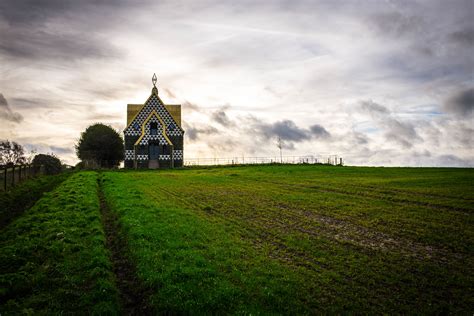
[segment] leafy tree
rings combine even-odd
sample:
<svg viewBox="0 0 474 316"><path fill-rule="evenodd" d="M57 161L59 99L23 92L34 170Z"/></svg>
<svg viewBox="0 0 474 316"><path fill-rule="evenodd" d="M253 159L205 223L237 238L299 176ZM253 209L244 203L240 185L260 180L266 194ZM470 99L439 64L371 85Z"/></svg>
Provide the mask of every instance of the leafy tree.
<svg viewBox="0 0 474 316"><path fill-rule="evenodd" d="M0 141L0 165L7 165L22 164L26 162L26 158L24 156L24 148L19 144L13 141L6 140L4 141Z"/></svg>
<svg viewBox="0 0 474 316"><path fill-rule="evenodd" d="M111 127L100 123L96 123L86 128L86 130L80 134L81 136L76 147L76 153L79 159L81 159L85 167L102 167L109 168L118 166L124 159L124 143L122 138L117 131L116 131Z"/></svg>
<svg viewBox="0 0 474 316"><path fill-rule="evenodd" d="M61 162L54 154L37 154L33 159L32 163L34 166L38 166L42 165L44 166L45 174L51 175L52 174L57 174L61 172L62 171L62 167Z"/></svg>

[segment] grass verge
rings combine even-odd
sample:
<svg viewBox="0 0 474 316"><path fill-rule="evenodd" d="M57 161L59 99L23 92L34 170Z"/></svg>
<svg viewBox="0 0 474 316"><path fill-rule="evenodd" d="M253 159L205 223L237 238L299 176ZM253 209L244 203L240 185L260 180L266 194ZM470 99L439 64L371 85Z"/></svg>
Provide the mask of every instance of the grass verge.
<svg viewBox="0 0 474 316"><path fill-rule="evenodd" d="M32 206L36 201L40 199L45 192L51 191L71 175L71 172L65 172L57 175L45 176L41 176L24 181L13 188L5 192L0 192L0 229L4 227L15 218L20 215L26 210Z"/></svg>
<svg viewBox="0 0 474 316"><path fill-rule="evenodd" d="M97 172L82 172L74 174L53 191L45 194L33 207L2 231L0 246L0 299L2 303L0 310L1 315L16 314L114 314L118 314L118 297L111 265L105 245L105 237L101 223L97 190Z"/></svg>

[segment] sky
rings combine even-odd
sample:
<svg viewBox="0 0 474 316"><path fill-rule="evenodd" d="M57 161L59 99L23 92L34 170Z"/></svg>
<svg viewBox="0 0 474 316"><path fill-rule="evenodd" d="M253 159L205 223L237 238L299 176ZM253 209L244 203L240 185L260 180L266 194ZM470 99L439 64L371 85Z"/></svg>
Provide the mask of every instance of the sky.
<svg viewBox="0 0 474 316"><path fill-rule="evenodd" d="M474 167L474 1L385 1L381 0L269 1L229 1L201 0L192 1L120 0L0 0L0 138L19 142L29 150L55 154L68 164L78 163L74 147L84 128L97 122L108 124L122 133L126 126L126 103L144 103L151 93L153 72L157 74L159 95L166 104L182 104L182 117L185 134L184 158L247 157L272 157L280 155L276 140L281 137L283 156L313 155L317 157L336 155L343 158L346 164L378 166L433 166Z"/></svg>

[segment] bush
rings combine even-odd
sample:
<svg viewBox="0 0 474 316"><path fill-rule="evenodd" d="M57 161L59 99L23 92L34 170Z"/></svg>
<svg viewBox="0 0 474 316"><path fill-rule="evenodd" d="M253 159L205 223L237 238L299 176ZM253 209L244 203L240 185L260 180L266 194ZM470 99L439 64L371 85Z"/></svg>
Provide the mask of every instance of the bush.
<svg viewBox="0 0 474 316"><path fill-rule="evenodd" d="M39 154L34 157L32 163L34 166L38 166L42 165L44 166L45 174L49 175L61 173L62 167L61 162L56 156L52 155L43 154Z"/></svg>
<svg viewBox="0 0 474 316"><path fill-rule="evenodd" d="M89 168L98 168L96 167L106 168L117 167L124 158L124 143L119 133L109 126L99 123L97 123L88 127L82 134L76 147L76 152L79 159L84 163L84 167Z"/></svg>

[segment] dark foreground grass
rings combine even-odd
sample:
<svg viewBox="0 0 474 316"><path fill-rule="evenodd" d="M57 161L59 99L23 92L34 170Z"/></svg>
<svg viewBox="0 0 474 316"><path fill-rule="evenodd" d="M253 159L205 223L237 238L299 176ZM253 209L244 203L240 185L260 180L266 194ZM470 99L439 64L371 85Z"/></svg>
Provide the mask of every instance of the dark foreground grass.
<svg viewBox="0 0 474 316"><path fill-rule="evenodd" d="M52 190L69 177L73 173L65 172L57 175L45 176L41 176L24 181L13 188L5 192L5 191L0 192L0 229L4 227L15 218L20 215L42 197L43 193L47 192Z"/></svg>
<svg viewBox="0 0 474 316"><path fill-rule="evenodd" d="M360 312L369 313L435 313L470 314L473 309L473 213L474 171L469 169L348 168L306 166L256 166L248 167L183 170L160 172L111 172L104 175L104 193L111 207L118 215L140 278L155 291L150 300L157 311L181 313L241 313L264 314L272 313L297 314Z"/></svg>
<svg viewBox="0 0 474 316"><path fill-rule="evenodd" d="M83 314L118 314L118 298L105 245L104 231L101 225L97 192L97 174L93 172L83 172L73 175L52 192L48 193L23 215L9 225L1 232L0 255L0 315L26 314L30 315Z"/></svg>

